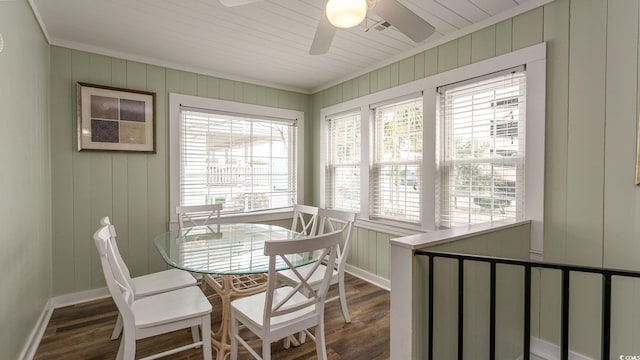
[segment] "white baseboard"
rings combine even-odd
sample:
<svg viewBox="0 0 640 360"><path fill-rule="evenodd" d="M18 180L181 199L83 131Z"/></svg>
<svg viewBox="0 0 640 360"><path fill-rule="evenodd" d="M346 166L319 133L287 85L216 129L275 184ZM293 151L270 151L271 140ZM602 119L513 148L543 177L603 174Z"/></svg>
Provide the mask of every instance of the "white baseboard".
<svg viewBox="0 0 640 360"><path fill-rule="evenodd" d="M58 296L51 298L47 301L42 312L39 317L23 349L20 354L19 359L24 360L32 360L42 339L42 337L47 327L54 310L58 308L107 297L110 296L106 287L95 289Z"/></svg>
<svg viewBox="0 0 640 360"><path fill-rule="evenodd" d="M54 309L94 300L105 298L110 296L108 289L105 287L94 289L73 293L66 294L54 297L50 299L51 305Z"/></svg>
<svg viewBox="0 0 640 360"><path fill-rule="evenodd" d="M375 285L384 289L390 291L390 280L371 273L358 268L348 264L345 265L345 271L350 274Z"/></svg>
<svg viewBox="0 0 640 360"><path fill-rule="evenodd" d="M18 358L24 360L30 360L34 357L43 335L53 312L53 308L50 303L52 302L50 298L45 304L45 306L38 319L28 338L26 343Z"/></svg>
<svg viewBox="0 0 640 360"><path fill-rule="evenodd" d="M560 353L561 351L560 346L544 340L535 337L531 337L530 350L531 356L531 360L555 360L560 359ZM569 359L572 360L593 360L593 359L578 353L570 351L569 354ZM517 360L522 360L524 356L520 356Z"/></svg>

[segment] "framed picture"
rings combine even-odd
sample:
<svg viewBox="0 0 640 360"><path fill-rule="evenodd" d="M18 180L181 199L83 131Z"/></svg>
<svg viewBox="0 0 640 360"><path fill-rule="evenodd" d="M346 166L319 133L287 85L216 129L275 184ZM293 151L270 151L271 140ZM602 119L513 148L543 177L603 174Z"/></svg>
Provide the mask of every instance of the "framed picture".
<svg viewBox="0 0 640 360"><path fill-rule="evenodd" d="M151 92L124 89L78 82L77 87L78 147L78 151L91 150L142 152L156 152L155 135L155 93Z"/></svg>

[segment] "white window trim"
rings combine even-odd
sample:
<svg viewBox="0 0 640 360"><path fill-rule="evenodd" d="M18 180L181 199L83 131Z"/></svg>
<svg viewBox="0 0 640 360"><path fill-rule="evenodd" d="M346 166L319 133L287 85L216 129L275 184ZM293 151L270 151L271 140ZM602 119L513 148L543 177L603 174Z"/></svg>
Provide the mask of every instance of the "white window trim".
<svg viewBox="0 0 640 360"><path fill-rule="evenodd" d="M179 157L180 105L196 108L211 109L233 113L238 113L246 115L254 115L258 117L265 117L297 119L297 142L296 167L298 172L297 177L297 202L304 204L304 112L300 111L216 99L173 93L169 93L169 176L170 198L169 205L170 223L175 224L178 220L174 209L180 202L179 185ZM248 214L234 214L223 217L222 221L247 222L269 221L284 218L291 213L291 208L277 210L268 210L255 212Z"/></svg>
<svg viewBox="0 0 640 360"><path fill-rule="evenodd" d="M531 141L526 141L525 180L525 218L531 220L531 253L542 254L543 246L544 172L544 142L545 128L546 54L546 43L539 44L445 72L324 108L320 109L321 131L321 148L320 205L325 207L324 174L326 166L326 118L331 115L354 109L361 109L362 152L361 184L369 184L369 169L371 162L371 115L369 109L370 105L419 91L423 91L423 126L424 130L423 183L421 227L405 226L383 221L373 221L369 219L368 204L369 199L368 186L361 186L361 212L355 225L370 229L397 235L405 235L420 232L431 232L435 231L437 165L439 160L439 142L441 128L438 124L437 103L437 87L465 80L521 65L526 65L527 77L526 137Z"/></svg>

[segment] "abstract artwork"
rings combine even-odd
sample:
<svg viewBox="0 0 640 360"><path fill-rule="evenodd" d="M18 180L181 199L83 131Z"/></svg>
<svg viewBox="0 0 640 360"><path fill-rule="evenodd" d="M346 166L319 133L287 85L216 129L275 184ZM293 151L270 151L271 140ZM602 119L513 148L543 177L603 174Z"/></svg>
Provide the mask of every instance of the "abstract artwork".
<svg viewBox="0 0 640 360"><path fill-rule="evenodd" d="M116 151L155 152L155 93L78 82L77 86L78 140L78 150L99 150Z"/></svg>

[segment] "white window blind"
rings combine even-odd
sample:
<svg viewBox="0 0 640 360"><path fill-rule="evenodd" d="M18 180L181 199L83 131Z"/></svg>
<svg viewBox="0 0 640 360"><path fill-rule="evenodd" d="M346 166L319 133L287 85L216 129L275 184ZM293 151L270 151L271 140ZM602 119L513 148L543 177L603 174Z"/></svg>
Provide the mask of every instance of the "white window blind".
<svg viewBox="0 0 640 360"><path fill-rule="evenodd" d="M328 135L327 140L327 150L326 189L326 201L329 208L360 212L360 163L361 159L360 152L361 145L360 122L360 115L359 111L333 116L327 118Z"/></svg>
<svg viewBox="0 0 640 360"><path fill-rule="evenodd" d="M510 218L522 218L524 204L525 122L526 75L523 70L472 82L466 81L458 85L452 85L440 90L440 115L444 132L441 170L440 225L446 227L486 222Z"/></svg>
<svg viewBox="0 0 640 360"><path fill-rule="evenodd" d="M371 189L370 218L386 219L419 224L421 215L420 206L421 163L423 156L423 100L420 96L387 104L372 107L374 119L374 149L371 177Z"/></svg>
<svg viewBox="0 0 640 360"><path fill-rule="evenodd" d="M295 120L251 117L253 116L181 107L180 112L180 178L179 183L180 205L195 205L217 203L224 203L224 213L241 213L292 206L296 201L296 141Z"/></svg>

